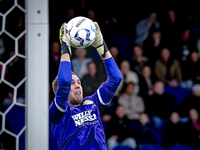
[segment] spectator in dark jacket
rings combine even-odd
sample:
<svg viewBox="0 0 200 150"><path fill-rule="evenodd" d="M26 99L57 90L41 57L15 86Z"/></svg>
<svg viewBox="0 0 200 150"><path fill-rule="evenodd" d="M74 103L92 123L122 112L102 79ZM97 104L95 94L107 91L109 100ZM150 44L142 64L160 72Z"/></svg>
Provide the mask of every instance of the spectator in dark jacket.
<svg viewBox="0 0 200 150"><path fill-rule="evenodd" d="M165 94L164 91L164 83L160 81L156 81L154 85L154 94L151 96L145 101L146 103L146 112L149 116L154 124L154 128L158 134L162 134L164 129L164 126L166 122L170 116L173 111L174 111L177 101L173 96L169 94Z"/></svg>
<svg viewBox="0 0 200 150"><path fill-rule="evenodd" d="M191 53L189 58L184 62L182 63L181 68L183 77L183 81L181 82L181 86L184 88L191 90L193 84L200 83L200 68L199 70L200 62L199 55L197 51L195 51Z"/></svg>
<svg viewBox="0 0 200 150"><path fill-rule="evenodd" d="M87 65L88 74L84 75L81 81L82 82L82 86L84 90L84 96L88 96L94 94L95 92L103 81L105 81L105 79L106 79L104 75L100 74L97 73L97 68L95 63L93 62L89 62Z"/></svg>
<svg viewBox="0 0 200 150"><path fill-rule="evenodd" d="M147 98L153 94L153 86L156 80L154 74L153 76L152 70L150 66L144 66L142 70L142 75L139 75L139 82L140 90L139 95L145 99L149 99Z"/></svg>
<svg viewBox="0 0 200 150"><path fill-rule="evenodd" d="M142 73L142 69L144 66L145 65L149 64L148 63L148 58L143 55L143 50L141 46L139 45L135 45L133 48L133 56L130 60L131 70L141 75Z"/></svg>
<svg viewBox="0 0 200 150"><path fill-rule="evenodd" d="M182 116L187 117L188 115L188 113L191 108L196 108L194 109L200 110L200 84L195 84L192 89L192 93L193 93L192 95L185 98L179 106L178 106L176 111L178 111L181 117Z"/></svg>
<svg viewBox="0 0 200 150"><path fill-rule="evenodd" d="M137 124L133 124L132 126L132 130L134 137L135 138L137 142L138 148L142 146L142 145L155 143L156 142L153 137L153 128L152 123L149 118L149 117L146 113L142 113L140 116L139 122Z"/></svg>
<svg viewBox="0 0 200 150"><path fill-rule="evenodd" d="M108 149L111 150L120 145L132 147L130 148L136 148L136 142L134 138L132 137L131 130L131 121L126 117L125 113L125 109L124 107L119 105L119 106L116 107L115 113L112 117L112 118L108 124L108 135L109 139L107 141L108 145Z"/></svg>
<svg viewBox="0 0 200 150"><path fill-rule="evenodd" d="M162 145L166 148L167 148L171 145L179 144L183 144L183 138L182 138L184 134L183 133L183 124L179 122L180 118L179 114L177 112L173 112L170 117L169 121L166 123L163 135L162 141Z"/></svg>
<svg viewBox="0 0 200 150"><path fill-rule="evenodd" d="M163 119L167 119L169 118L171 114L174 110L176 104L176 100L173 96L169 94L165 94L164 91L164 83L160 81L156 81L154 85L154 93L147 101L146 99L147 107L146 111L149 116L158 116L162 118Z"/></svg>
<svg viewBox="0 0 200 150"><path fill-rule="evenodd" d="M199 112L197 111L198 110L193 108L189 110L189 120L186 124L185 129L186 132L185 137L186 138L185 143L191 146L196 147L200 147L200 121Z"/></svg>

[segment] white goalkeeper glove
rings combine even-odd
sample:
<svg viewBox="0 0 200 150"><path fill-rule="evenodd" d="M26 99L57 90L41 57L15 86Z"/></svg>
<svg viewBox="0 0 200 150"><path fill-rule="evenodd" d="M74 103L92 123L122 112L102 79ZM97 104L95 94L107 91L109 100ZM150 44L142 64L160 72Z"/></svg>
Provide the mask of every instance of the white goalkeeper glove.
<svg viewBox="0 0 200 150"><path fill-rule="evenodd" d="M71 43L66 34L67 30L67 24L65 23L64 22L60 28L59 34L59 38L61 46L61 55L67 53L71 56Z"/></svg>
<svg viewBox="0 0 200 150"><path fill-rule="evenodd" d="M94 22L96 29L96 37L94 41L91 45L92 46L96 48L100 56L103 58L105 57L105 54L108 50L107 46L103 39L103 37L98 24L97 22Z"/></svg>

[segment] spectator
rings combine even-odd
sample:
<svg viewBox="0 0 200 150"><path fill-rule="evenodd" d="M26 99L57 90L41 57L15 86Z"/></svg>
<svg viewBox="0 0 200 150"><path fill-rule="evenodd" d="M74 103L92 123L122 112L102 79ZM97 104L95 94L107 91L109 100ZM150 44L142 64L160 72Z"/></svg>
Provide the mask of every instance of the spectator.
<svg viewBox="0 0 200 150"><path fill-rule="evenodd" d="M144 99L149 98L147 97L153 94L153 84L154 84L156 80L154 75L152 73L151 67L149 66L144 66L142 70L142 75L139 75L139 82L140 90L139 95L143 97Z"/></svg>
<svg viewBox="0 0 200 150"><path fill-rule="evenodd" d="M125 112L129 120L133 121L134 122L139 120L140 113L143 113L145 109L145 105L142 97L138 96L139 95L134 95L134 84L133 82L129 82L128 84L127 82L127 85L125 89L125 92L121 95L119 96L118 103L124 107L125 108Z"/></svg>
<svg viewBox="0 0 200 150"><path fill-rule="evenodd" d="M192 88L192 95L185 98L182 102L177 108L177 112L179 112L180 116L187 117L187 113L188 113L190 109L194 108L198 110L200 110L200 84L195 84Z"/></svg>
<svg viewBox="0 0 200 150"><path fill-rule="evenodd" d="M106 13L105 17L104 19L106 20L102 20L102 22L104 25L106 29L106 35L112 34L114 30L115 31L119 31L119 30L121 27L117 15L116 17L116 13L112 12L112 14ZM113 6L108 6L109 11L108 9L109 12L111 10L109 9ZM113 3L110 4L113 5Z"/></svg>
<svg viewBox="0 0 200 150"><path fill-rule="evenodd" d="M139 79L137 73L134 73L136 72L130 70L130 65L129 61L125 60L123 60L120 65L120 70L122 74L122 80L116 92L115 96L119 96L120 94L124 92L125 85L129 82L133 82L134 84L134 93L136 96L139 92Z"/></svg>
<svg viewBox="0 0 200 150"><path fill-rule="evenodd" d="M137 45L133 47L133 56L130 60L131 70L137 73L138 74L142 74L142 69L144 65L148 64L148 58L144 56L143 55L143 50L141 46Z"/></svg>
<svg viewBox="0 0 200 150"><path fill-rule="evenodd" d="M79 78L80 80L82 79L84 75L88 73L87 65L88 63L93 61L93 59L91 58L86 58L86 56L87 50L83 48L81 49L76 49L75 51L77 58L73 58L72 61L72 69Z"/></svg>
<svg viewBox="0 0 200 150"><path fill-rule="evenodd" d="M158 79L166 84L170 85L170 80L175 79L179 82L178 83L182 80L182 77L180 65L178 61L171 56L171 53L169 49L168 48L164 48L161 50L160 57L157 61L156 60L154 67L155 65L155 72L156 76Z"/></svg>
<svg viewBox="0 0 200 150"><path fill-rule="evenodd" d="M108 150L112 150L116 147L121 145L123 146L127 146L134 149L135 148L137 147L136 142L134 138L132 138L131 129L131 123L129 119L127 119L124 107L119 105L116 109L115 112L115 113L112 117L112 118L109 123L108 130L109 137L107 141L108 146Z"/></svg>
<svg viewBox="0 0 200 150"><path fill-rule="evenodd" d="M193 85L193 84L200 83L200 72L199 68L200 64L200 60L198 56L199 55L197 51L195 51L190 54L190 58L189 58L184 62L182 63L181 67L182 71L183 81L181 82L181 86L184 88L191 90Z"/></svg>
<svg viewBox="0 0 200 150"><path fill-rule="evenodd" d="M49 68L50 72L50 80L53 80L57 75L60 62L60 45L58 41L54 41L51 45L50 57L49 62L50 60L50 65L51 67Z"/></svg>
<svg viewBox="0 0 200 150"><path fill-rule="evenodd" d="M191 52L196 51L197 51L197 49L196 45L197 39L194 35L192 29L188 28L187 28L183 30L181 36L181 40L180 44L182 56L182 60L181 61L183 62L187 60Z"/></svg>
<svg viewBox="0 0 200 150"><path fill-rule="evenodd" d="M143 43L147 38L149 35L150 29L155 28L155 29L159 29L160 28L160 24L157 20L157 13L155 12L151 12L148 17L148 18L143 19L137 22L135 28L136 37L135 42L137 44L143 44Z"/></svg>
<svg viewBox="0 0 200 150"><path fill-rule="evenodd" d="M145 113L141 113L140 116L139 121L138 123L133 125L132 127L132 131L135 139L136 139L138 147L138 149L142 147L143 145L147 144L151 144L156 143L155 139L154 139L152 123L151 122L148 115Z"/></svg>
<svg viewBox="0 0 200 150"><path fill-rule="evenodd" d="M167 46L168 47L170 48L174 55L177 60L181 61L181 57L182 53L180 50L179 44L181 39L180 38L181 34L180 29L181 24L179 23L181 23L176 11L174 10L176 9L168 9L170 10L166 11L167 13L167 17L164 21L163 24L163 28L162 33L163 31L163 37L166 42Z"/></svg>
<svg viewBox="0 0 200 150"><path fill-rule="evenodd" d="M67 11L66 22L70 21L71 19L75 17L75 10L73 8L69 8Z"/></svg>
<svg viewBox="0 0 200 150"><path fill-rule="evenodd" d="M87 14L88 18L92 20L92 21L96 21L95 14L94 10L90 9L87 11Z"/></svg>
<svg viewBox="0 0 200 150"><path fill-rule="evenodd" d="M119 50L117 45L112 45L109 49L109 50L113 57L115 61L119 68L121 62L122 62L123 59L119 56Z"/></svg>
<svg viewBox="0 0 200 150"><path fill-rule="evenodd" d="M193 108L189 110L189 120L186 124L185 130L186 132L185 139L186 137L186 143L191 146L196 147L200 147L200 122L199 111L198 113L197 109Z"/></svg>
<svg viewBox="0 0 200 150"><path fill-rule="evenodd" d="M102 82L106 80L106 77L104 75L100 74L97 73L97 68L95 63L94 62L90 62L87 64L87 68L88 72L86 75L84 75L81 81L82 82L82 86L84 90L83 93L84 91L84 97L87 96L89 96L95 93L98 88Z"/></svg>
<svg viewBox="0 0 200 150"><path fill-rule="evenodd" d="M5 112L6 110L13 102L13 91L6 91L7 95L4 99L2 103L2 105ZM16 100L18 103L25 104L25 99L22 97L18 97Z"/></svg>
<svg viewBox="0 0 200 150"><path fill-rule="evenodd" d="M153 33L149 35L148 39L144 41L143 47L144 51L144 55L148 58L152 66L159 57L161 50L165 45L164 46L164 41L162 37L162 34L160 30L156 30L152 32Z"/></svg>
<svg viewBox="0 0 200 150"><path fill-rule="evenodd" d="M167 150L170 145L181 144L183 144L183 134L184 136L183 132L184 130L183 126L185 126L178 121L180 121L180 117L178 113L177 112L173 112L170 116L169 120L166 124L164 130L162 141L162 144Z"/></svg>
<svg viewBox="0 0 200 150"><path fill-rule="evenodd" d="M174 111L176 104L176 100L173 96L169 94L165 94L164 91L164 83L161 81L156 81L153 88L154 92L155 93L151 96L145 101L146 105L146 110L145 112L150 116L152 120L155 125L155 129L158 130L159 133L162 133L164 125L167 120L170 116L173 111Z"/></svg>

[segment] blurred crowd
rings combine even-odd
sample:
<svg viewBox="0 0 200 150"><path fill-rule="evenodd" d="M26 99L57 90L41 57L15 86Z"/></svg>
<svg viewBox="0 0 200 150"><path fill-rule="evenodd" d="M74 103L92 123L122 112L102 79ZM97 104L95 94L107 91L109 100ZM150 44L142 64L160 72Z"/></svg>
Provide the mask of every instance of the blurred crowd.
<svg viewBox="0 0 200 150"><path fill-rule="evenodd" d="M102 1L95 5L96 2L88 0L78 0L71 2L67 9L63 9L61 13L66 15L59 16L54 10L56 6L52 0L52 7L50 7L50 23L50 39L51 43L50 60L50 78L52 82L58 71L60 52L60 46L58 40L58 31L61 24L77 16L84 16L89 18L99 24L105 41L123 76L123 79L111 103L101 110L103 124L106 135L108 150L127 149L136 149L145 150L145 148L166 150L181 149L181 150L200 147L200 24L199 20L200 16L199 6L200 2L196 0L156 1L140 0L117 2L119 1ZM73 49L72 64L72 69L78 76L81 79L84 92L84 96L92 95L96 90L106 79L105 69L101 60L94 48L90 47L84 49ZM54 96L52 93L50 100L53 100Z"/></svg>
<svg viewBox="0 0 200 150"><path fill-rule="evenodd" d="M196 0L146 0L120 1L116 0L106 1L79 0L67 1L59 0L57 1L49 0L49 20L50 24L49 33L49 104L53 101L54 97L52 86L52 82L57 75L60 61L60 44L58 39L59 33L59 29L63 22L67 22L71 19L77 16L85 16L98 23L106 43L122 74L123 79L111 103L101 109L102 121L106 135L108 150L127 149L136 149L145 150L146 147L154 149L164 149L169 150L181 148L182 150L192 148L196 148L200 147L200 21L200 1ZM72 48L72 57L71 59L72 69L81 80L84 92L84 96L92 95L97 89L106 79L106 74L103 62L94 48L89 47L85 49L78 49ZM16 86L24 78L24 59L14 55L15 48L15 44L13 40L5 34L2 34L0 38L0 61L4 63L11 58L11 60L3 71L3 65L0 64L0 75L4 74L5 80ZM16 19L14 21L8 18L7 22L12 21L16 28L5 27L11 34L16 37L24 31L24 14L16 10L9 16ZM13 88L2 82L0 85L0 91L7 91L0 94L0 111L4 112L11 104L13 100ZM17 101L24 104L24 84L18 89L17 96ZM18 50L20 54L25 55L24 36L19 39L18 46ZM7 128L12 131L12 125L8 123ZM55 149L52 144L50 148ZM5 138L10 138L6 134ZM1 138L0 140L0 149L1 147Z"/></svg>

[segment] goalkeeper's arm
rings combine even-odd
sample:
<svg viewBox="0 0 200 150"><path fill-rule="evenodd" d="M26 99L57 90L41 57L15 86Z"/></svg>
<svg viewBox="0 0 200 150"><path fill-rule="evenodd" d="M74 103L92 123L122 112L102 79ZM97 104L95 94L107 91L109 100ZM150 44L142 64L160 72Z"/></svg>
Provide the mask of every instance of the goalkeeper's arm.
<svg viewBox="0 0 200 150"><path fill-rule="evenodd" d="M71 46L70 42L65 34L67 24L66 26L65 22L61 27L60 30L59 39L60 37L61 51L60 65L59 67L58 76L57 81L58 79L58 85L55 99L54 100L54 101L49 108L49 118L50 122L55 123L63 114L67 109L67 101L68 95L70 91L71 82L72 78L71 67L70 59L71 51Z"/></svg>
<svg viewBox="0 0 200 150"><path fill-rule="evenodd" d="M67 36L66 35L67 24L65 23L64 22L60 29L59 36L61 47L61 56L59 69L58 76L58 89L56 95L57 108L62 111L66 109L66 105L68 96L70 89L72 77L71 68L71 62L70 58L71 52L71 44Z"/></svg>
<svg viewBox="0 0 200 150"><path fill-rule="evenodd" d="M114 95L120 83L121 83L122 77L121 73L117 65L112 57L111 53L110 53L101 33L100 29L97 23L95 21L94 23L96 27L96 31L97 31L95 40L92 44L91 46L95 47L103 60L105 67L107 75L107 79L105 83L97 90L98 97L102 105L108 104Z"/></svg>

